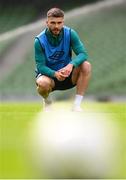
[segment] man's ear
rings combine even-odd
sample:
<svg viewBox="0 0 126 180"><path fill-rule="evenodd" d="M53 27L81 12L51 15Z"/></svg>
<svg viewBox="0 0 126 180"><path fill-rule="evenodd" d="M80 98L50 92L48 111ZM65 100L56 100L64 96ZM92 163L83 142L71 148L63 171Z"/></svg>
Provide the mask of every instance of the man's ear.
<svg viewBox="0 0 126 180"><path fill-rule="evenodd" d="M48 25L48 18L46 21L46 25Z"/></svg>

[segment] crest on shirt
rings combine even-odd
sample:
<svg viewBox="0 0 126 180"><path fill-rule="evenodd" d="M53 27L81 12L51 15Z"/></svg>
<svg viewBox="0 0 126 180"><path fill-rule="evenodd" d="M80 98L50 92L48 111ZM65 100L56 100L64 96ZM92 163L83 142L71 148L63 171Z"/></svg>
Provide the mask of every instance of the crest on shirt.
<svg viewBox="0 0 126 180"><path fill-rule="evenodd" d="M54 60L58 60L64 55L64 51L55 51L55 53L50 56L49 57L49 58Z"/></svg>

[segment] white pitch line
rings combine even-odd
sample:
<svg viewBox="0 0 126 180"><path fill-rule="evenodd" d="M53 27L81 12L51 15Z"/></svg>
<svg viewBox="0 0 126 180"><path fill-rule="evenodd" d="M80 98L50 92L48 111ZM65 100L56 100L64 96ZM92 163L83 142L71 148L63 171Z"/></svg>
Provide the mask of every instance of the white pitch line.
<svg viewBox="0 0 126 180"><path fill-rule="evenodd" d="M126 0L104 0L104 1L91 4L92 5L85 5L79 8L76 8L68 12L66 12L65 17L65 19L71 19L69 18L74 17L84 14L89 14L89 13L97 11L103 8L111 7L112 6L116 6L122 3L126 2ZM37 22L22 26L14 30L9 31L0 35L0 42L6 40L13 38L26 33L29 32L33 32L34 30L41 29L43 26L44 28L45 22L45 18L42 19L38 21Z"/></svg>

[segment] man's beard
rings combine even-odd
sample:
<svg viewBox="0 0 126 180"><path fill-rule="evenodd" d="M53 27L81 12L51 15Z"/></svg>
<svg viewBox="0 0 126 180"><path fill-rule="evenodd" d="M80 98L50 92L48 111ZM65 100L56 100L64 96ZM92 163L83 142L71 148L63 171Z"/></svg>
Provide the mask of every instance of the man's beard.
<svg viewBox="0 0 126 180"><path fill-rule="evenodd" d="M50 30L54 35L58 35L59 34L61 30L57 28L54 28L52 31L50 28Z"/></svg>

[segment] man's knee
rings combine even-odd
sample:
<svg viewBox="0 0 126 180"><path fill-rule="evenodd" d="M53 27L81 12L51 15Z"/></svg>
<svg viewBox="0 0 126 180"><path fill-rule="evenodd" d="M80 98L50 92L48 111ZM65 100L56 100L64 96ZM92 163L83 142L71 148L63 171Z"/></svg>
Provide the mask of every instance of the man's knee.
<svg viewBox="0 0 126 180"><path fill-rule="evenodd" d="M49 91L51 86L51 82L50 78L44 76L42 77L43 76L39 77L36 81L37 85L37 88L43 91Z"/></svg>
<svg viewBox="0 0 126 180"><path fill-rule="evenodd" d="M86 61L82 63L80 68L81 72L85 74L86 75L92 74L91 73L91 64L87 61Z"/></svg>

